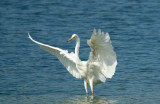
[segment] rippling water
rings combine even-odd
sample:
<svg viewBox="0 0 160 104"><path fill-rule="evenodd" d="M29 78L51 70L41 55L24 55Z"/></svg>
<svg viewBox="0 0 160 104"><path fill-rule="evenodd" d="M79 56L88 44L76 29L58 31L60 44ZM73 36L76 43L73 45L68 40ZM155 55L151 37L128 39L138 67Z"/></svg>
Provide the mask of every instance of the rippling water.
<svg viewBox="0 0 160 104"><path fill-rule="evenodd" d="M50 0L41 0L37 1L31 0L20 0L22 1L14 0L2 0L0 3L0 79L0 103L5 104L18 104L45 103L49 104L58 103L62 104L65 103L72 104L93 103L126 104L151 104L149 103L156 104L160 103L160 67L159 63L160 57L160 0L136 0L132 1L126 0L101 0L99 1L95 0L87 1L83 0L79 1L67 0L68 1L56 0L58 1ZM109 33L115 50L117 54L118 64L116 72L113 78L108 80L108 82L97 85L94 89L95 97L89 96L88 98L85 96L85 92L83 84L83 80L73 78L56 58L40 48L28 39L27 33L30 32L33 38L41 42L66 49L70 51L74 51L75 42L69 43L65 43L73 33L77 33L81 37L80 58L83 60L87 60L89 55L90 50L86 41L90 38L93 28L100 28L104 31Z"/></svg>

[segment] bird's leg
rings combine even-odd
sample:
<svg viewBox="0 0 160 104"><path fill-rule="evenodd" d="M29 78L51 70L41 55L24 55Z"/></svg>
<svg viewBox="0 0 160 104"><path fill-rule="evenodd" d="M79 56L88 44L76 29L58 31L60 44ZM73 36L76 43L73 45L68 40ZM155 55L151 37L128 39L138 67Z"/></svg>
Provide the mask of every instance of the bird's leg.
<svg viewBox="0 0 160 104"><path fill-rule="evenodd" d="M87 84L87 83L84 79L84 85L87 96L88 96Z"/></svg>
<svg viewBox="0 0 160 104"><path fill-rule="evenodd" d="M89 82L92 94L93 97L93 79L90 79Z"/></svg>

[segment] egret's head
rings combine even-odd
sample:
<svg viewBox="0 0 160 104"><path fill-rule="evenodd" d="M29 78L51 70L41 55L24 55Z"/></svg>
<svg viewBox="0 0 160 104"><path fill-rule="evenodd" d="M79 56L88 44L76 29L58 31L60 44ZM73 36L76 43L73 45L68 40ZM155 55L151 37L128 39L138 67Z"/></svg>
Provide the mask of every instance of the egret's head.
<svg viewBox="0 0 160 104"><path fill-rule="evenodd" d="M77 38L77 34L73 34L71 38L66 42L68 42L72 40Z"/></svg>

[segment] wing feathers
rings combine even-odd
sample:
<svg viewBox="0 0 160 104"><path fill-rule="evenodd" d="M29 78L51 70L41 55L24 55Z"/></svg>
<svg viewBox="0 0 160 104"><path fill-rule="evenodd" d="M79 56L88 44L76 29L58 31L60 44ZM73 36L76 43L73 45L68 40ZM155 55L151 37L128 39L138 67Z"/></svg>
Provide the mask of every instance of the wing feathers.
<svg viewBox="0 0 160 104"><path fill-rule="evenodd" d="M59 48L44 44L34 40L30 35L28 32L29 37L32 41L36 43L42 48L52 54L56 56L59 60L67 69L73 76L77 78L81 78L81 76L79 72L76 67L76 63L74 59L74 53L72 52L73 53L68 53L68 51L64 50L63 50Z"/></svg>
<svg viewBox="0 0 160 104"><path fill-rule="evenodd" d="M94 29L93 33L90 40L87 41L87 42L91 49L90 57L88 62L89 62L91 66L92 64L93 69L92 69L96 76L103 82L106 80L103 78L112 78L113 74L114 75L117 63L116 54L113 49L112 44L111 46L111 41L108 33L104 34L104 32L101 32L100 28L96 34L96 29ZM98 65L94 65L95 62L99 64L99 67L95 67Z"/></svg>

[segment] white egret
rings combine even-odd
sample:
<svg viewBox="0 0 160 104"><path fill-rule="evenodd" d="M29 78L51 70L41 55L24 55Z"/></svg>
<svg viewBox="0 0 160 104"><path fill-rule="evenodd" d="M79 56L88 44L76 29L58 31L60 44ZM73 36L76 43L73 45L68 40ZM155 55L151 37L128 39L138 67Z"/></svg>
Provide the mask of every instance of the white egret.
<svg viewBox="0 0 160 104"><path fill-rule="evenodd" d="M84 80L84 85L87 96L88 94L87 85L89 85L91 89L92 94L93 96L93 86L106 81L106 78L112 78L115 72L117 64L116 53L115 53L111 44L111 41L108 33L105 34L99 29L97 33L95 28L94 30L90 40L87 41L87 42L91 49L90 56L88 60L89 61L81 61L79 57L80 38L79 37L77 34L73 34L71 38L68 41L68 42L74 39L76 40L75 53L74 52L68 53L68 51L60 49L60 48L44 44L34 40L30 35L28 32L29 37L32 41L36 43L42 48L52 54L56 56L59 60L66 68L75 78L83 78Z"/></svg>

